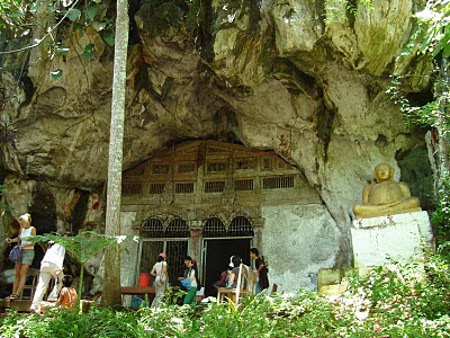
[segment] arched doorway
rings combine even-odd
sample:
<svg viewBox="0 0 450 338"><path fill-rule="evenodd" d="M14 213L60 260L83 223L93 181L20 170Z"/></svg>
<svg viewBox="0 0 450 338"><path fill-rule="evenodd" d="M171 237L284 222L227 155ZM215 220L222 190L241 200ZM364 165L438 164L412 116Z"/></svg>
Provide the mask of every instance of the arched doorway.
<svg viewBox="0 0 450 338"><path fill-rule="evenodd" d="M238 216L232 220L227 230L223 221L217 217L211 217L206 220L203 229L203 280L205 287L205 295L208 296L216 293L213 285L219 278L221 272L227 268L231 256L236 255L240 256L243 260L245 264L250 265L249 251L252 245L253 231L251 223L246 217Z"/></svg>

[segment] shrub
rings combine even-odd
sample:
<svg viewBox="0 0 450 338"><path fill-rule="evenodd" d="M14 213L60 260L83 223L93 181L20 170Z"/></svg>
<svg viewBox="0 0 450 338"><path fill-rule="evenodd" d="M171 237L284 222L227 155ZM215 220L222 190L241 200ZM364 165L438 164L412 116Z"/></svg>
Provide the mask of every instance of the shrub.
<svg viewBox="0 0 450 338"><path fill-rule="evenodd" d="M363 276L354 275L349 277L349 288L343 295L336 297L326 297L307 290L300 290L296 293L282 294L271 297L262 295L245 297L239 307L231 302L221 304L211 303L199 305L194 311L189 307L166 304L158 311L145 307L135 311L116 311L95 306L87 315L73 311L53 310L42 316L33 315L23 316L12 313L0 321L1 337L180 337L242 337L246 338L261 337L371 337L415 337L450 337L450 284L448 256L444 255L448 250L449 243L443 245L436 254L427 253L420 262L399 263L394 261L387 267L373 269Z"/></svg>

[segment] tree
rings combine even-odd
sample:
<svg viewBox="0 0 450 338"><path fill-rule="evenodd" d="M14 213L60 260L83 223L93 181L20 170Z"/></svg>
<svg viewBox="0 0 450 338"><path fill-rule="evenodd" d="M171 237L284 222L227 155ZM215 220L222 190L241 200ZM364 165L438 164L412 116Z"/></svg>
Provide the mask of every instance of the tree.
<svg viewBox="0 0 450 338"><path fill-rule="evenodd" d="M115 236L120 235L120 214L122 170L125 105L126 77L126 70L128 39L129 20L128 15L128 5L127 0L117 0L116 34L115 47L112 103L110 133L108 173L107 196L106 223L105 234ZM112 306L121 302L120 285L120 253L118 247L114 246L107 248L105 255L105 273L103 295L103 301L105 306Z"/></svg>

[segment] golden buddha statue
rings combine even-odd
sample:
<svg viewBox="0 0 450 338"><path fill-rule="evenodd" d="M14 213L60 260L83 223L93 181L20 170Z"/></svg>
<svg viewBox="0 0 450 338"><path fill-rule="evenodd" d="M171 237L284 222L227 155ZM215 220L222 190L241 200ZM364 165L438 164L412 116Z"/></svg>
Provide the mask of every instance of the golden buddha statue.
<svg viewBox="0 0 450 338"><path fill-rule="evenodd" d="M409 188L407 184L403 182L396 182L393 180L394 170L388 163L381 163L375 167L374 174L376 179L376 183L367 185L363 188L362 204L355 204L353 210L357 218L366 218L421 211L420 202L418 198L412 196Z"/></svg>

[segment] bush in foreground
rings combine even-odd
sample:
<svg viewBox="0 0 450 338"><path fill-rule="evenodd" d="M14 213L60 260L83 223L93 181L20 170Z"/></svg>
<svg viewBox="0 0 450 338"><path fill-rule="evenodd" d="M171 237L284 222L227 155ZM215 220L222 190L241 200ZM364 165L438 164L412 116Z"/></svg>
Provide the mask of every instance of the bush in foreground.
<svg viewBox="0 0 450 338"><path fill-rule="evenodd" d="M339 297L326 297L302 289L293 294L283 294L270 297L261 296L249 297L237 308L232 302L220 305L212 303L199 307L194 311L187 307L168 305L157 311L147 308L143 308L136 312L128 311L116 311L95 306L88 314L82 314L72 311L52 311L42 316L35 315L23 316L12 313L0 322L1 337L182 337L352 337L450 337L450 281L448 260L439 253L432 255L428 255L423 263L392 264L386 268L377 268L362 276L349 276L349 290ZM449 246L444 244L440 249L445 253Z"/></svg>

